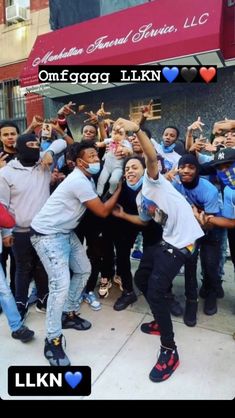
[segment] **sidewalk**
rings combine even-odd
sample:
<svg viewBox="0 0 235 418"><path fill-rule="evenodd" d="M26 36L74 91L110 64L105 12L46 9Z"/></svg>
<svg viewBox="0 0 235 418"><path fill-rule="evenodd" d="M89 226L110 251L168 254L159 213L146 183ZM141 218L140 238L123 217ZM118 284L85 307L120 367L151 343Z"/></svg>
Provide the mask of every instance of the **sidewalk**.
<svg viewBox="0 0 235 418"><path fill-rule="evenodd" d="M92 311L88 305L83 303L81 310L81 316L92 322L92 327L89 331L83 332L72 330L64 330L67 344L66 352L71 361L72 365L89 365L92 370L92 391L91 396L83 399L111 399L178 400L183 399L206 400L228 400L234 398L235 392L235 342L231 336L235 331L235 285L231 261L227 261L225 268L226 273L224 282L225 298L218 300L218 314L209 317L203 313L203 300L200 300L197 326L192 328L185 326L182 319L173 317L175 336L180 358L180 365L170 379L162 383L152 383L147 376L155 363L160 343L158 336L150 336L142 333L139 328L141 323L152 320L148 307L142 295L138 297L138 302L128 309L120 312L113 311L113 304L120 292L114 285L107 300L102 300L103 304L101 311ZM36 312L33 305L25 324L35 331L36 338L28 344L24 344L11 338L4 314L0 315L0 355L1 361L0 372L0 396L4 399L12 399L7 392L7 368L11 365L49 365L43 355L45 315ZM184 276L178 276L174 282L174 292L184 305ZM133 261L133 268L137 267L137 263Z"/></svg>

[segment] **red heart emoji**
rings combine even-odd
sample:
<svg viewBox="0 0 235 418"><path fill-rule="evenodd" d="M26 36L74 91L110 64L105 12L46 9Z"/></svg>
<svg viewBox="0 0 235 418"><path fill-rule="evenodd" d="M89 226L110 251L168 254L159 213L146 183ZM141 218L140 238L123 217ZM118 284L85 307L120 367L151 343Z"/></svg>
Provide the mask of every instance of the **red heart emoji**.
<svg viewBox="0 0 235 418"><path fill-rule="evenodd" d="M213 67L205 68L207 67L203 67L201 68L200 68L199 72L202 78L206 83L210 83L210 82L214 77L216 74L216 69Z"/></svg>

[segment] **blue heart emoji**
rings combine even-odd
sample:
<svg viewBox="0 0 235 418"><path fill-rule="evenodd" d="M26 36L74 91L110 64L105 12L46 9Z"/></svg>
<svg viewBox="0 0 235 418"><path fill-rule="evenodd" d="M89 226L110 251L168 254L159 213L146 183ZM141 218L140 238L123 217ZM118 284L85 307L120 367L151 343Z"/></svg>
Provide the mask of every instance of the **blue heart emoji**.
<svg viewBox="0 0 235 418"><path fill-rule="evenodd" d="M71 372L66 372L64 376L66 381L70 386L70 387L74 389L81 381L83 377L83 376L81 372L77 372L73 373Z"/></svg>
<svg viewBox="0 0 235 418"><path fill-rule="evenodd" d="M162 71L163 74L166 79L169 83L173 82L175 80L179 73L179 69L176 67L172 67L171 69L168 67L164 67Z"/></svg>

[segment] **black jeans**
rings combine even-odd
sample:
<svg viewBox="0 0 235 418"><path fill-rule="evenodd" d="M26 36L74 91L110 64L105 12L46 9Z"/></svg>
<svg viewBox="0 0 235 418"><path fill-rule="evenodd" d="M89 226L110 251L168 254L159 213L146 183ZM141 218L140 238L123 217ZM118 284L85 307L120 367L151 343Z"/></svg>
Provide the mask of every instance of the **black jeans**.
<svg viewBox="0 0 235 418"><path fill-rule="evenodd" d="M228 238L230 251L231 257L232 262L234 266L234 271L235 269L235 230L234 228L232 229L228 229Z"/></svg>
<svg viewBox="0 0 235 418"><path fill-rule="evenodd" d="M211 293L215 293L219 283L221 282L220 271L220 263L221 251L222 239L221 241L222 233L222 229L218 228L213 228L212 230L206 231L205 235L197 241L200 247L200 255L202 271L202 275L204 280L204 285L207 290Z"/></svg>
<svg viewBox="0 0 235 418"><path fill-rule="evenodd" d="M31 243L30 238L30 233L14 232L13 234L14 238L13 251L15 259L16 265L16 272L15 279L16 293L15 298L18 306L24 307L27 305L28 295L29 286L32 279L34 279L36 285L38 298L42 300L47 293L48 295L48 277L44 268L36 252Z"/></svg>
<svg viewBox="0 0 235 418"><path fill-rule="evenodd" d="M173 328L168 304L166 300L165 296L173 280L186 260L191 257L190 253L184 254L179 250L167 244L159 243L152 246L148 246L144 251L139 267L135 274L135 281L136 285L143 293L146 299L149 304L155 320L158 322L161 335L161 342L163 346L171 348L175 347Z"/></svg>
<svg viewBox="0 0 235 418"><path fill-rule="evenodd" d="M89 293L90 291L94 291L97 281L99 274L103 277L110 279L112 278L115 272L114 257L114 248L112 240L110 237L110 228L106 235L101 231L105 231L106 219L102 219L96 216L88 210L87 210L82 220L74 232L76 233L80 241L83 243L85 237L87 248L87 255L91 263L91 274L84 289L85 293Z"/></svg>
<svg viewBox="0 0 235 418"><path fill-rule="evenodd" d="M133 279L131 269L130 254L138 233L138 231L134 231L131 229L126 228L125 231L121 229L115 231L113 236L114 244L116 251L116 263L117 273L121 276L123 289L128 292L133 292Z"/></svg>

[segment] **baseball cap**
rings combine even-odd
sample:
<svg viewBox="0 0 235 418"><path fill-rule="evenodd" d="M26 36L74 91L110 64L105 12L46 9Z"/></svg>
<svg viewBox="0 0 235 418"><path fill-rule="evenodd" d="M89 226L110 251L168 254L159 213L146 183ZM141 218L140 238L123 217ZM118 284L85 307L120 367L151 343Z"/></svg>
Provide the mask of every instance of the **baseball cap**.
<svg viewBox="0 0 235 418"><path fill-rule="evenodd" d="M211 163L211 165L216 166L221 165L219 164L230 163L235 162L235 149L233 148L231 148L227 147L229 148L224 148L220 150L220 151L216 153L214 159Z"/></svg>

